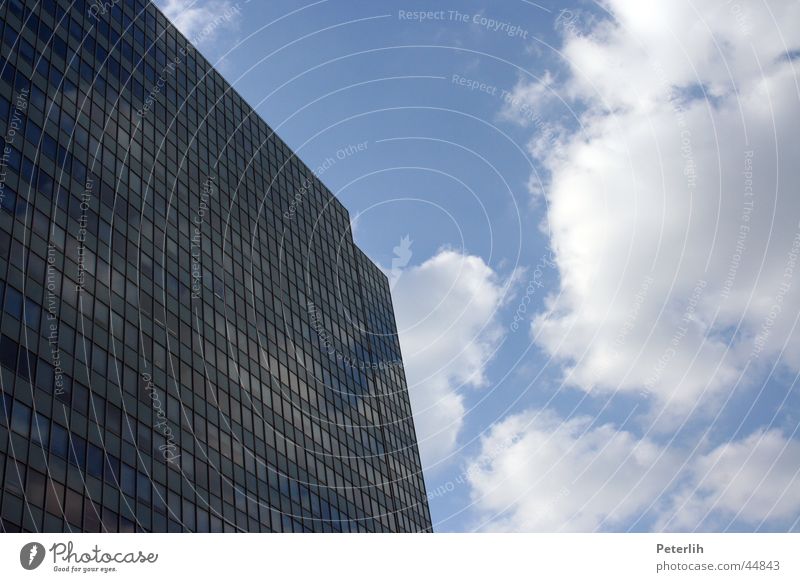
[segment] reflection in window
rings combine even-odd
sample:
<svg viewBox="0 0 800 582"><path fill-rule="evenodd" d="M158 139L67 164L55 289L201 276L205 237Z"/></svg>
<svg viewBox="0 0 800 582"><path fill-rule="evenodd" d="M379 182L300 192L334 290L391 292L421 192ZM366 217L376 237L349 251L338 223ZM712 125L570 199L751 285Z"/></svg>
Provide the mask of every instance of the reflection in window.
<svg viewBox="0 0 800 582"><path fill-rule="evenodd" d="M53 423L52 428L50 445L50 449L52 453L60 457L65 458L67 457L69 446L68 434L66 430L56 423Z"/></svg>
<svg viewBox="0 0 800 582"><path fill-rule="evenodd" d="M22 309L22 294L11 286L6 287L6 294L4 306L4 311L16 319L21 319Z"/></svg>
<svg viewBox="0 0 800 582"><path fill-rule="evenodd" d="M34 424L31 433L31 440L35 443L42 445L46 447L49 440L49 419L40 413L35 414Z"/></svg>
<svg viewBox="0 0 800 582"><path fill-rule="evenodd" d="M31 408L15 400L12 412L11 423L11 429L18 433L26 438L29 436L29 432L31 413Z"/></svg>
<svg viewBox="0 0 800 582"><path fill-rule="evenodd" d="M136 476L136 471L131 467L123 463L121 469L121 476L120 485L122 490L126 495L133 496L135 495Z"/></svg>

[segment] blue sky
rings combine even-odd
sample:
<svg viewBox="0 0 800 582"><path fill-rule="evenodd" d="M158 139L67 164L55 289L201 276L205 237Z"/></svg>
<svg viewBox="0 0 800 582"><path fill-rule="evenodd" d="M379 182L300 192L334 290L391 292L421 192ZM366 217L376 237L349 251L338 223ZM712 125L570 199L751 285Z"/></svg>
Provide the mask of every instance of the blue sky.
<svg viewBox="0 0 800 582"><path fill-rule="evenodd" d="M527 0L439 2L160 0L160 4L245 98L321 178L351 212L356 241L390 276L436 531L798 530L800 526L800 444L797 440L800 294L794 271L799 246L800 206L796 197L800 89L794 62L800 42L799 5L780 1L760 8L723 0L696 7L687 2L534 3Z"/></svg>

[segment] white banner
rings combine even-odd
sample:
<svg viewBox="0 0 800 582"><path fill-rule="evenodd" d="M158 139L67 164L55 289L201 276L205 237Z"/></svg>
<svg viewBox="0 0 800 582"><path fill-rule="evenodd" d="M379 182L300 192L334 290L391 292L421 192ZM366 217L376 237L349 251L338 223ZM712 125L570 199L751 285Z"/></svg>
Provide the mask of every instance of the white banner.
<svg viewBox="0 0 800 582"><path fill-rule="evenodd" d="M185 582L223 577L227 580L323 580L327 581L490 580L609 580L620 581L666 580L800 581L800 534L436 534L432 535L250 534L4 534L0 536L0 562L4 580L102 580L117 581L168 580L173 576Z"/></svg>

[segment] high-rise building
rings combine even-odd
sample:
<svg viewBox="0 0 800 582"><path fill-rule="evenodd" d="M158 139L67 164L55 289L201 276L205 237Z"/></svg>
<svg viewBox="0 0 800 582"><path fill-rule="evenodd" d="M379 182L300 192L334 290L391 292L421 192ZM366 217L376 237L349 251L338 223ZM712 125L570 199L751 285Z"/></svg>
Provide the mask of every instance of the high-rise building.
<svg viewBox="0 0 800 582"><path fill-rule="evenodd" d="M4 147L0 164L0 351L2 402L0 429L0 525L3 531L429 531L431 524L387 278L353 243L347 210L154 6L142 0L9 0L0 4L0 133Z"/></svg>

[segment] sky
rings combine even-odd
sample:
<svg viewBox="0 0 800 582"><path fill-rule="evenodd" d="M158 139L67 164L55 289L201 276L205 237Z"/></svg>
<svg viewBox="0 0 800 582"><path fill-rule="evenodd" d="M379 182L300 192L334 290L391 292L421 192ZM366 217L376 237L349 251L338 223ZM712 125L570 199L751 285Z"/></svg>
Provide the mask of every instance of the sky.
<svg viewBox="0 0 800 582"><path fill-rule="evenodd" d="M800 531L800 333L796 330L800 313L800 81L800 2L784 0L542 2L420 1L157 0L160 7L350 210L355 241L389 275L435 531Z"/></svg>

